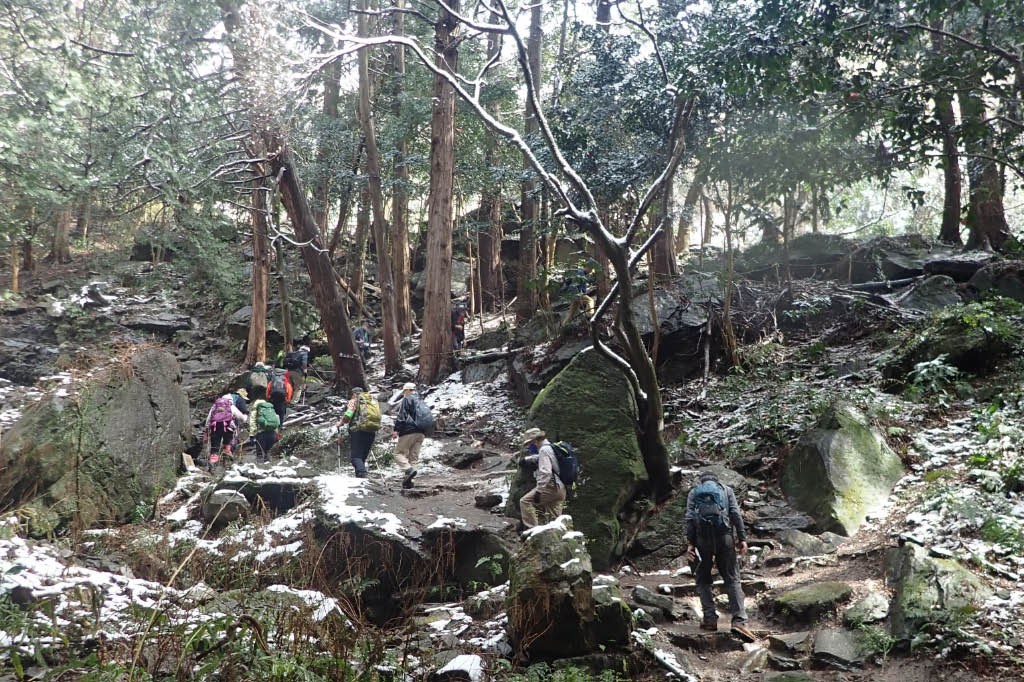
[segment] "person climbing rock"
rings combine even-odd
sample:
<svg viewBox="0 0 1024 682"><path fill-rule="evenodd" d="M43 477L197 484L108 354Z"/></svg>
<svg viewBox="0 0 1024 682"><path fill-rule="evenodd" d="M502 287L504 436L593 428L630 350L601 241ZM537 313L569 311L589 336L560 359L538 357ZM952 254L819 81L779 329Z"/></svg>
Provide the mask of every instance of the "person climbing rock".
<svg viewBox="0 0 1024 682"><path fill-rule="evenodd" d="M204 436L209 439L209 452L206 460L200 460L199 465L205 466L212 471L213 465L219 461L222 454L226 456L231 456L235 433L237 428L237 422L244 421L245 415L239 411L235 405L231 394L225 394L215 400L208 414L205 424L206 428Z"/></svg>
<svg viewBox="0 0 1024 682"><path fill-rule="evenodd" d="M566 488L559 476L559 465L553 449L544 432L535 427L527 430L523 435L523 444L531 454L520 459L520 465L531 467L536 466L535 476L536 486L520 499L520 507L522 522L528 528L538 525L538 511L547 522L560 515L566 498Z"/></svg>
<svg viewBox="0 0 1024 682"><path fill-rule="evenodd" d="M250 445L255 451L257 462L270 462L270 450L279 438L280 419L276 410L272 404L261 398L257 398L250 407L248 425L250 437Z"/></svg>
<svg viewBox="0 0 1024 682"><path fill-rule="evenodd" d="M403 488L411 488L417 472L416 466L425 435L433 426L434 420L430 409L416 393L416 384L409 382L402 386L401 398L395 420L395 434L399 438L394 453L395 463L404 470Z"/></svg>
<svg viewBox="0 0 1024 682"><path fill-rule="evenodd" d="M732 620L731 632L745 641L754 642L757 638L746 626L747 621L737 555L744 555L747 549L743 519L733 490L720 482L713 473L705 473L700 476L700 483L688 493L685 522L688 543L687 558L696 564L694 574L703 612L702 630L717 631L718 616L712 591L712 569L716 564L724 583L724 588L728 597Z"/></svg>
<svg viewBox="0 0 1024 682"><path fill-rule="evenodd" d="M362 324L353 330L353 337L363 361L364 365L367 363L370 357L370 347L372 334L369 320L364 320Z"/></svg>
<svg viewBox="0 0 1024 682"><path fill-rule="evenodd" d="M306 377L308 372L310 347L306 345L301 345L298 350L287 353L284 359L284 367L288 374L289 380L292 385L296 400L301 403L302 397L304 393Z"/></svg>
<svg viewBox="0 0 1024 682"><path fill-rule="evenodd" d="M248 393L245 388L241 388L230 394L235 406L243 415L247 416L249 412L248 399ZM237 452L240 440L241 429L245 424L245 419L241 420L236 420L233 438L231 443L233 451Z"/></svg>
<svg viewBox="0 0 1024 682"><path fill-rule="evenodd" d="M266 390L266 398L273 406L277 413L282 426L283 426L287 409L287 404L290 403L293 396L293 388L286 371L275 371L270 375Z"/></svg>
<svg viewBox="0 0 1024 682"><path fill-rule="evenodd" d="M453 337L453 348L456 350L462 348L465 342L465 324L468 312L465 304L459 303L451 310L451 326Z"/></svg>
<svg viewBox="0 0 1024 682"><path fill-rule="evenodd" d="M339 431L343 426L348 425L350 446L351 450L350 460L354 468L356 478L363 478L367 477L366 460L369 455L373 442L381 424L381 413L378 401L361 387L353 387L346 410L341 420L336 424Z"/></svg>

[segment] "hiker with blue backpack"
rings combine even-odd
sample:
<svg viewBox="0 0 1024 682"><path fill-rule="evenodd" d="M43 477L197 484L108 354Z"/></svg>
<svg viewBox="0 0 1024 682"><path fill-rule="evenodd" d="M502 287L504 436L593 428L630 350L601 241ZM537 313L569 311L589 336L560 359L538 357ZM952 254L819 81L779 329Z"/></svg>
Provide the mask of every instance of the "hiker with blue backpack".
<svg viewBox="0 0 1024 682"><path fill-rule="evenodd" d="M703 617L700 630L717 631L718 616L712 591L712 569L716 565L723 580L729 603L732 618L731 633L747 642L754 642L757 638L746 626L747 621L737 555L745 555L747 548L743 519L733 490L719 481L714 473L705 473L700 476L700 483L689 492L685 520L688 544L687 556L690 562L695 562L696 589L702 605Z"/></svg>
<svg viewBox="0 0 1024 682"><path fill-rule="evenodd" d="M416 393L416 384L409 382L402 386L401 398L395 420L395 434L398 440L394 453L395 463L404 470L402 488L413 488L413 479L417 473L416 465L418 461L420 450L426 434L431 431L434 425L434 418L429 408Z"/></svg>
<svg viewBox="0 0 1024 682"><path fill-rule="evenodd" d="M520 499L520 508L522 523L527 529L538 525L538 513L548 522L560 515L567 496L567 485L574 483L578 472L578 466L575 454L569 444L562 442L552 444L541 429L534 427L527 430L523 435L523 443L530 454L520 459L520 466L535 467L535 487Z"/></svg>

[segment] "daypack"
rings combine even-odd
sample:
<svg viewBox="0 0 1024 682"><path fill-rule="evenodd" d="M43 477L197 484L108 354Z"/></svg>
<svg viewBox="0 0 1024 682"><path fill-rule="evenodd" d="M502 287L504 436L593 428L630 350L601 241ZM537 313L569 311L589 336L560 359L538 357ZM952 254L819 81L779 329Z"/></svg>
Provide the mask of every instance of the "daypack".
<svg viewBox="0 0 1024 682"><path fill-rule="evenodd" d="M358 402L357 411L352 420L352 424L350 430L357 431L376 432L381 427L381 413L378 401L369 392L363 392L358 395Z"/></svg>
<svg viewBox="0 0 1024 682"><path fill-rule="evenodd" d="M231 396L222 396L214 402L212 411L209 420L209 425L211 429L219 425L225 429L233 429L234 423L234 417L232 412L233 402Z"/></svg>
<svg viewBox="0 0 1024 682"><path fill-rule="evenodd" d="M272 404L264 401L257 404L256 423L257 427L260 432L267 431L276 431L280 426L280 419Z"/></svg>
<svg viewBox="0 0 1024 682"><path fill-rule="evenodd" d="M417 430L426 435L434 435L435 419L430 409L423 400L417 397L415 401L415 412L412 416L412 420Z"/></svg>
<svg viewBox="0 0 1024 682"><path fill-rule="evenodd" d="M269 380L268 393L268 397L278 399L287 399L287 383L286 374L279 372L275 372Z"/></svg>
<svg viewBox="0 0 1024 682"><path fill-rule="evenodd" d="M572 445L565 441L550 444L555 454L559 469L558 475L561 481L567 486L571 486L577 481L579 474L579 460Z"/></svg>
<svg viewBox="0 0 1024 682"><path fill-rule="evenodd" d="M694 490L693 502L695 506L698 530L704 536L718 535L730 531L725 491L721 484L712 480L701 483Z"/></svg>
<svg viewBox="0 0 1024 682"><path fill-rule="evenodd" d="M268 374L265 368L254 368L250 373L248 377L248 391L251 396L263 396L266 392L268 381Z"/></svg>
<svg viewBox="0 0 1024 682"><path fill-rule="evenodd" d="M301 351L291 351L285 355L284 362L284 368L290 370L301 370L303 365L303 357L304 353Z"/></svg>

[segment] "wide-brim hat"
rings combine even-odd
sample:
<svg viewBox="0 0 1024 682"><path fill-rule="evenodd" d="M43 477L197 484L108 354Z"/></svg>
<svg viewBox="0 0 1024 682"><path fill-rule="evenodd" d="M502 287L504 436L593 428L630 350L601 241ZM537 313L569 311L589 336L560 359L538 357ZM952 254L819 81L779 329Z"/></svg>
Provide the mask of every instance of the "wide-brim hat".
<svg viewBox="0 0 1024 682"><path fill-rule="evenodd" d="M242 388L241 388L236 391L238 395L242 397L243 399L248 400L248 394L246 389Z"/></svg>
<svg viewBox="0 0 1024 682"><path fill-rule="evenodd" d="M543 438L546 436L545 432L538 428L534 427L524 432L522 436L522 441L524 445L530 443L539 438Z"/></svg>

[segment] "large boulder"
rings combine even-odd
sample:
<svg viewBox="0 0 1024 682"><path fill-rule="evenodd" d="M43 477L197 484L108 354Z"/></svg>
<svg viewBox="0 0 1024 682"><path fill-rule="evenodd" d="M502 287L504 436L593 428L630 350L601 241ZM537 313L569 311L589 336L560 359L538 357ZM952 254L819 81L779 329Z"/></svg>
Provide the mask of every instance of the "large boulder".
<svg viewBox="0 0 1024 682"><path fill-rule="evenodd" d="M900 344L889 353L882 364L883 375L901 385L907 375L918 363L930 361L945 355L945 361L964 371L979 373L990 371L1020 344L1021 336L1018 318L1021 306L1012 301L997 299L989 302L977 302L945 308L932 315L921 328L913 330L905 336Z"/></svg>
<svg viewBox="0 0 1024 682"><path fill-rule="evenodd" d="M903 546L891 549L886 556L886 583L893 590L889 613L892 634L897 639L909 639L925 626L950 623L966 611L983 603L991 592L975 575L953 560L929 557L926 550L916 545L908 543Z"/></svg>
<svg viewBox="0 0 1024 682"><path fill-rule="evenodd" d="M635 428L637 407L632 388L619 369L595 350L579 353L538 395L529 412L529 423L545 430L551 440L565 440L573 444L580 461L580 476L568 500L567 510L587 539L587 546L595 568L603 570L624 553L627 534L624 525L627 507L648 481ZM506 510L509 515L519 517L519 498L534 486L533 472L521 469L514 477Z"/></svg>
<svg viewBox="0 0 1024 682"><path fill-rule="evenodd" d="M925 261L935 256L929 253L929 245L918 235L907 235L902 237L882 237L862 242L837 264L834 269L834 275L839 279L855 283L884 280L894 280L917 276L923 273Z"/></svg>
<svg viewBox="0 0 1024 682"><path fill-rule="evenodd" d="M631 615L620 595L611 593L612 585L594 588L591 562L581 533L573 531L572 518L564 515L550 524L528 531L522 546L511 560L509 590L507 603L509 640L527 658L564 658L586 654L607 643L627 644L631 625ZM597 598L594 592L610 592ZM603 605L599 614L597 603L598 599Z"/></svg>
<svg viewBox="0 0 1024 682"><path fill-rule="evenodd" d="M879 432L857 408L838 401L829 407L811 430L804 434L786 462L781 481L783 490L793 506L811 515L822 530L827 530L850 536L861 526L867 515L884 504L894 484L903 474L902 463Z"/></svg>
<svg viewBox="0 0 1024 682"><path fill-rule="evenodd" d="M26 506L33 510L31 532L44 535L67 526L75 516L84 528L126 522L141 503L149 504L156 493L174 484L176 469L190 436L188 400L181 386L181 372L176 358L163 350L148 349L133 354L90 378L76 397L54 393L37 403L4 435L0 448L0 510Z"/></svg>
<svg viewBox="0 0 1024 682"><path fill-rule="evenodd" d="M1024 264L1020 261L992 262L978 270L970 279L967 284L969 295L975 298L982 298L997 295L1012 299L1024 303Z"/></svg>
<svg viewBox="0 0 1024 682"><path fill-rule="evenodd" d="M962 302L956 283L953 279L945 275L934 275L923 280L916 284L908 291L896 300L897 304L905 308L930 312L954 305Z"/></svg>
<svg viewBox="0 0 1024 682"><path fill-rule="evenodd" d="M970 251L964 253L949 255L941 255L928 259L924 264L924 273L930 275L946 275L959 282L965 282L971 279L981 268L998 258L994 253L983 251Z"/></svg>

